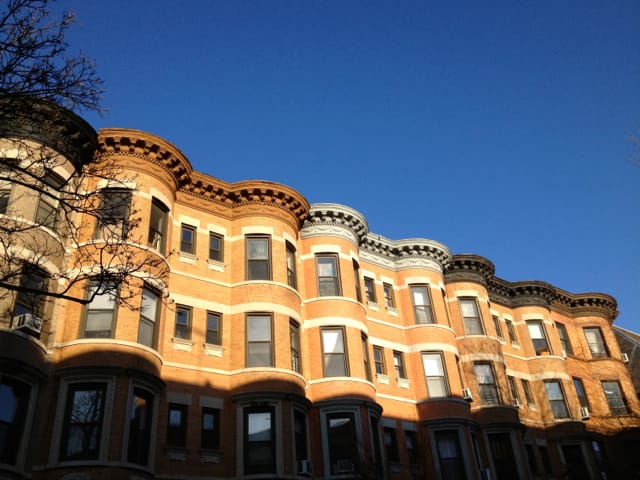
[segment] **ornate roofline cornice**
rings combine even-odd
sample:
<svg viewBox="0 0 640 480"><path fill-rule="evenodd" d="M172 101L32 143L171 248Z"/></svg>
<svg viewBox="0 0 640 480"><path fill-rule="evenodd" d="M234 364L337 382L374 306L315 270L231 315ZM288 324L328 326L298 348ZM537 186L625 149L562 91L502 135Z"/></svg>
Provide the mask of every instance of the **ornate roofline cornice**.
<svg viewBox="0 0 640 480"><path fill-rule="evenodd" d="M345 238L351 241L357 247L368 233L368 225L364 216L356 210L346 206L334 203L317 203L311 205L308 218L305 219L302 230L302 238L321 235L333 235Z"/></svg>
<svg viewBox="0 0 640 480"><path fill-rule="evenodd" d="M83 165L90 162L97 147L97 134L90 124L70 110L52 102L26 97L6 96L0 98L0 136L29 140L46 146L60 153L78 169Z"/></svg>
<svg viewBox="0 0 640 480"><path fill-rule="evenodd" d="M473 254L457 254L452 257L451 261L445 270L445 282L467 281L481 284L487 286L489 279L493 277L495 270L493 263L489 260L481 256Z"/></svg>
<svg viewBox="0 0 640 480"><path fill-rule="evenodd" d="M448 248L442 244L433 240L417 238L405 239L395 241L374 233L368 233L363 240L360 246L362 251L380 257L384 260L393 262L395 269L406 268L416 268L424 267L433 269L442 272L449 263L452 256Z"/></svg>
<svg viewBox="0 0 640 480"><path fill-rule="evenodd" d="M292 188L273 182L258 180L250 180L233 183L229 183L194 170L186 157L179 149L169 142L152 134L137 130L125 129L102 129L99 133L99 143L98 156L117 155L133 156L156 164L166 171L173 180L175 190L200 199L218 204L232 209L246 205L254 204L274 207L284 210L294 217L299 229L309 213L309 203L302 195Z"/></svg>

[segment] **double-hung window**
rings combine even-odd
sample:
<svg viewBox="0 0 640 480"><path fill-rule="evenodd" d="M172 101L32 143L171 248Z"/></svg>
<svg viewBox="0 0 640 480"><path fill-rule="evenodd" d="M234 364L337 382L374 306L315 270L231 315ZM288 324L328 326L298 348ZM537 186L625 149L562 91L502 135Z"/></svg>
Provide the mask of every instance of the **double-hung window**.
<svg viewBox="0 0 640 480"><path fill-rule="evenodd" d="M94 460L99 458L105 406L106 390L106 383L83 383L69 385L63 423L62 440L60 454L60 460Z"/></svg>
<svg viewBox="0 0 640 480"><path fill-rule="evenodd" d="M298 323L293 320L290 320L289 328L290 338L291 360L291 369L297 373L301 373L300 339L300 327Z"/></svg>
<svg viewBox="0 0 640 480"><path fill-rule="evenodd" d="M96 238L108 240L121 240L126 238L128 233L128 224L130 214L131 194L130 190L108 188L101 191L101 205L98 214L98 225L96 231Z"/></svg>
<svg viewBox="0 0 640 480"><path fill-rule="evenodd" d="M246 280L271 280L271 254L270 237L264 235L246 236L247 271Z"/></svg>
<svg viewBox="0 0 640 480"><path fill-rule="evenodd" d="M518 340L516 334L514 325L512 321L507 319L505 319L505 324L507 328L509 339L512 345L518 345Z"/></svg>
<svg viewBox="0 0 640 480"><path fill-rule="evenodd" d="M206 324L205 343L212 345L221 345L221 314L219 313L209 311L206 315Z"/></svg>
<svg viewBox="0 0 640 480"><path fill-rule="evenodd" d="M93 281L90 285L88 294L91 301L86 307L86 315L84 333L84 338L106 338L113 337L114 333L114 324L116 309L116 300L115 293L117 290L117 285L112 281L105 281L103 282Z"/></svg>
<svg viewBox="0 0 640 480"><path fill-rule="evenodd" d="M365 378L370 381L372 380L371 370L370 365L370 358L369 354L368 341L367 337L363 333L362 337L363 356L363 360L365 372Z"/></svg>
<svg viewBox="0 0 640 480"><path fill-rule="evenodd" d="M561 382L557 380L546 380L544 383L551 410L554 418L559 419L568 418L569 414L562 387Z"/></svg>
<svg viewBox="0 0 640 480"><path fill-rule="evenodd" d="M204 450L219 450L220 444L220 410L214 408L204 407L202 408L201 429L201 448Z"/></svg>
<svg viewBox="0 0 640 480"><path fill-rule="evenodd" d="M19 282L20 288L17 292L16 297L14 311L13 315L31 314L37 316L41 316L45 303L45 293L47 286L47 274L42 270L33 264L25 263L23 266Z"/></svg>
<svg viewBox="0 0 640 480"><path fill-rule="evenodd" d="M396 429L391 427L383 427L384 442L385 448L387 461L393 463L398 463L400 460Z"/></svg>
<svg viewBox="0 0 640 480"><path fill-rule="evenodd" d="M268 314L253 313L247 315L246 322L247 356L247 367L269 367L273 366L272 338L272 316Z"/></svg>
<svg viewBox="0 0 640 480"><path fill-rule="evenodd" d="M497 337L501 339L504 338L501 326L499 317L496 315L492 315L492 318L496 332Z"/></svg>
<svg viewBox="0 0 640 480"><path fill-rule="evenodd" d="M520 398L515 377L509 375L508 377L508 381L510 393L511 394L512 404L515 406L519 406L521 402Z"/></svg>
<svg viewBox="0 0 640 480"><path fill-rule="evenodd" d="M584 332L591 354L593 358L603 358L609 356L605 343L602 336L601 330L597 327L587 327L589 328L584 328Z"/></svg>
<svg viewBox="0 0 640 480"><path fill-rule="evenodd" d="M211 232L209 234L209 252L208 256L209 260L220 262L224 261L223 260L223 238L221 235Z"/></svg>
<svg viewBox="0 0 640 480"><path fill-rule="evenodd" d="M534 399L529 381L525 379L521 379L522 385L526 400L528 405L535 405L535 399Z"/></svg>
<svg viewBox="0 0 640 480"><path fill-rule="evenodd" d="M289 286L295 289L297 288L296 261L296 254L294 246L288 242L286 244L286 256L287 278L287 282Z"/></svg>
<svg viewBox="0 0 640 480"><path fill-rule="evenodd" d="M21 381L5 375L0 376L0 463L12 465L16 463L19 449L24 433L30 394L31 390L31 386Z"/></svg>
<svg viewBox="0 0 640 480"><path fill-rule="evenodd" d="M191 307L180 305L176 306L175 319L175 330L174 337L180 339L186 340L191 338L191 333L192 311Z"/></svg>
<svg viewBox="0 0 640 480"><path fill-rule="evenodd" d="M587 408L587 410L590 406L582 380L574 377L573 380L574 387L581 407Z"/></svg>
<svg viewBox="0 0 640 480"><path fill-rule="evenodd" d="M396 379L403 379L407 378L404 364L404 360L402 352L394 351L393 354L394 368L396 375Z"/></svg>
<svg viewBox="0 0 640 480"><path fill-rule="evenodd" d="M368 277L364 277L364 281L365 291L367 302L376 304L375 303L377 302L376 297L375 287L375 283L373 279Z"/></svg>
<svg viewBox="0 0 640 480"><path fill-rule="evenodd" d="M187 432L187 415L188 409L187 405L174 403L170 403L168 410L167 438L166 440L167 446L181 448L186 446Z"/></svg>
<svg viewBox="0 0 640 480"><path fill-rule="evenodd" d="M129 417L128 419L129 427L127 453L127 460L128 462L146 466L149 460L149 446L151 442L151 435L153 415L154 397L151 393L141 388L135 387L131 399Z"/></svg>
<svg viewBox="0 0 640 480"><path fill-rule="evenodd" d="M430 324L435 323L431 307L431 301L428 288L427 286L410 286L410 291L413 304L415 322L418 324Z"/></svg>
<svg viewBox="0 0 640 480"><path fill-rule="evenodd" d="M428 393L430 398L445 397L448 395L448 387L443 363L442 354L438 352L433 352L431 353L422 353L422 359Z"/></svg>
<svg viewBox="0 0 640 480"><path fill-rule="evenodd" d="M542 320L537 320L533 321L526 321L528 329L536 355L540 355L543 353L551 353L550 346L546 334Z"/></svg>
<svg viewBox="0 0 640 480"><path fill-rule="evenodd" d="M460 304L464 325L466 335L480 335L484 334L484 331L478 307L478 304L475 298L460 298Z"/></svg>
<svg viewBox="0 0 640 480"><path fill-rule="evenodd" d="M321 329L322 339L324 377L345 376L349 375L346 346L344 340L344 330L341 328L325 328Z"/></svg>
<svg viewBox="0 0 640 480"><path fill-rule="evenodd" d="M338 256L335 254L322 254L317 256L316 257L316 265L318 288L318 292L319 296L341 296L341 291L339 277Z"/></svg>
<svg viewBox="0 0 640 480"><path fill-rule="evenodd" d="M181 227L180 248L180 252L192 255L195 255L196 251L196 236L197 228L190 225L182 224Z"/></svg>
<svg viewBox="0 0 640 480"><path fill-rule="evenodd" d="M612 415L624 415L628 413L628 411L619 381L602 381L601 383L609 407Z"/></svg>
<svg viewBox="0 0 640 480"><path fill-rule="evenodd" d="M556 323L556 325L561 345L562 351L563 356L572 355L573 351L569 339L565 325L561 323Z"/></svg>
<svg viewBox="0 0 640 480"><path fill-rule="evenodd" d="M474 370L476 377L482 404L500 404L500 398L496 382L492 365L489 363L474 363Z"/></svg>
<svg viewBox="0 0 640 480"><path fill-rule="evenodd" d="M51 229L55 229L59 219L59 199L60 191L65 183L64 179L48 169L43 179L42 193L41 191L36 212L35 222L39 225L47 227Z"/></svg>
<svg viewBox="0 0 640 480"><path fill-rule="evenodd" d="M395 308L395 302L393 290L393 286L392 285L387 283L383 283L383 292L385 301L385 305L387 309L391 309Z"/></svg>
<svg viewBox="0 0 640 480"><path fill-rule="evenodd" d="M157 250L162 254L165 254L166 236L166 230L168 214L168 208L160 201L154 198L152 202L150 214L150 223L148 235L148 246Z"/></svg>
<svg viewBox="0 0 640 480"><path fill-rule="evenodd" d="M253 408L246 408L244 412L244 470L245 474L261 474L274 473L275 469L276 452L275 423L275 412L273 407L257 407Z"/></svg>
<svg viewBox="0 0 640 480"><path fill-rule="evenodd" d="M138 343L154 348L156 340L156 329L157 319L159 312L159 306L160 296L154 291L147 287L143 288L138 335Z"/></svg>
<svg viewBox="0 0 640 480"><path fill-rule="evenodd" d="M357 467L359 463L359 446L356 424L356 418L354 412L334 412L326 415L327 440L329 453L330 471L331 475L351 474Z"/></svg>
<svg viewBox="0 0 640 480"><path fill-rule="evenodd" d="M374 362L376 374L381 375L386 375L386 368L384 358L384 351L383 347L378 346L374 346L373 349Z"/></svg>

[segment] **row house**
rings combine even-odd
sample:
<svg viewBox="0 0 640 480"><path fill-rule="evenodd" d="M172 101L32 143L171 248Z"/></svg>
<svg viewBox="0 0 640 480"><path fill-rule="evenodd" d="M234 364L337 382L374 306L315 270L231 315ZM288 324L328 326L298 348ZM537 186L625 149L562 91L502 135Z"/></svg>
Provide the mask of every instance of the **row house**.
<svg viewBox="0 0 640 480"><path fill-rule="evenodd" d="M542 281L509 282L496 276L491 260L472 254L454 254L440 242L421 238L393 240L371 232L365 216L350 207L331 203L311 204L293 188L266 181L227 182L195 170L176 146L152 134L127 128L97 131L71 112L49 104L46 114L0 127L0 145L4 159L0 181L0 223L35 225L38 237L13 246L2 241L3 259L21 257L23 269L4 285L0 309L0 477L12 479L327 479L596 479L631 478L640 471L640 405L611 325L617 314L615 298L601 293L574 294ZM100 192L95 210L75 210L71 221L89 228L72 242L52 219L71 178L91 162L106 165L120 177L87 177L81 190ZM61 159L47 174L46 194L35 192L13 172L32 169L30 159L10 146L15 139L45 147ZM108 276L95 277L95 261L118 271L124 258L145 258L124 284L112 285ZM84 273L71 289L64 289L70 268ZM33 246L44 241L51 246L44 255Z"/></svg>

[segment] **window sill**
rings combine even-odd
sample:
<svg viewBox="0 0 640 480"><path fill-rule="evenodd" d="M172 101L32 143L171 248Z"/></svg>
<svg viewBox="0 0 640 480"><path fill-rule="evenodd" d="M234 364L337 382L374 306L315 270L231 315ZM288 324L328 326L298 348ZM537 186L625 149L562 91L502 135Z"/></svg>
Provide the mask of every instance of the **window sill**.
<svg viewBox="0 0 640 480"><path fill-rule="evenodd" d="M185 351L192 351L193 346L194 342L188 339L185 339L173 337L171 340L173 344L173 348L174 350Z"/></svg>
<svg viewBox="0 0 640 480"><path fill-rule="evenodd" d="M218 450L208 450L204 449L200 451L200 458L202 463L221 463L222 452Z"/></svg>
<svg viewBox="0 0 640 480"><path fill-rule="evenodd" d="M398 309L394 307L387 307L387 312L389 315L397 317L398 315Z"/></svg>
<svg viewBox="0 0 640 480"><path fill-rule="evenodd" d="M379 311L379 306L376 302L368 301L367 304L369 309L373 311Z"/></svg>
<svg viewBox="0 0 640 480"><path fill-rule="evenodd" d="M170 461L186 461L188 452L187 448L181 447L165 447L165 458Z"/></svg>
<svg viewBox="0 0 640 480"><path fill-rule="evenodd" d="M211 270L220 272L224 272L225 266L223 262L211 259L208 259L207 264L208 262L208 269Z"/></svg>
<svg viewBox="0 0 640 480"><path fill-rule="evenodd" d="M223 346L217 345L204 343L204 351L206 355L218 357L222 357L224 350Z"/></svg>
<svg viewBox="0 0 640 480"><path fill-rule="evenodd" d="M198 257L190 253L180 251L179 254L179 261L184 263L188 263L194 265L195 265L198 259Z"/></svg>
<svg viewBox="0 0 640 480"><path fill-rule="evenodd" d="M389 385L389 378L387 375L381 374L376 374L377 383Z"/></svg>
<svg viewBox="0 0 640 480"><path fill-rule="evenodd" d="M406 378L398 378L397 381L397 385L402 388L408 389L410 386L410 380Z"/></svg>

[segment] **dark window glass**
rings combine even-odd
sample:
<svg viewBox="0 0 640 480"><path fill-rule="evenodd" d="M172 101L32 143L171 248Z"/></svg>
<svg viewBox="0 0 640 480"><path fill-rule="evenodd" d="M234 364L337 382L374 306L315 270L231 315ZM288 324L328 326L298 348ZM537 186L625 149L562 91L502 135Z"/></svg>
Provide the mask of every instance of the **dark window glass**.
<svg viewBox="0 0 640 480"><path fill-rule="evenodd" d="M192 311L190 307L184 306L176 306L175 321L175 337L182 339L190 339L191 335L191 323Z"/></svg>
<svg viewBox="0 0 640 480"><path fill-rule="evenodd" d="M167 445L174 447L186 447L187 429L187 412L188 410L187 405L177 404L170 403L168 410L167 435Z"/></svg>
<svg viewBox="0 0 640 480"><path fill-rule="evenodd" d="M0 463L12 465L15 465L21 440L24 433L27 410L31 387L21 381L5 376L0 376Z"/></svg>
<svg viewBox="0 0 640 480"><path fill-rule="evenodd" d="M431 302L428 287L424 286L411 286L410 290L413 304L415 320L417 324L428 324L435 323L431 307Z"/></svg>
<svg viewBox="0 0 640 480"><path fill-rule="evenodd" d="M362 302L362 296L360 282L360 268L358 263L354 260L352 262L353 266L355 285L356 298L358 302Z"/></svg>
<svg viewBox="0 0 640 480"><path fill-rule="evenodd" d="M220 427L219 423L220 419L220 413L219 409L203 407L202 410L201 435L201 448L211 450L219 450L220 431Z"/></svg>
<svg viewBox="0 0 640 480"><path fill-rule="evenodd" d="M318 282L319 296L337 296L341 295L338 268L338 259L337 255L323 255L316 257L317 278Z"/></svg>
<svg viewBox="0 0 640 480"><path fill-rule="evenodd" d="M503 335L499 317L496 315L492 315L492 318L496 332L497 337L499 338L503 338Z"/></svg>
<svg viewBox="0 0 640 480"><path fill-rule="evenodd" d="M17 291L14 315L31 314L38 316L42 315L45 302L45 295L42 293L46 291L47 283L47 274L36 266L31 264L25 264L20 278L20 290Z"/></svg>
<svg viewBox="0 0 640 480"><path fill-rule="evenodd" d="M195 254L196 250L196 227L191 226L183 224L181 228L180 251L184 253Z"/></svg>
<svg viewBox="0 0 640 480"><path fill-rule="evenodd" d="M38 207L36 212L35 223L55 230L59 219L58 209L59 207L59 202L58 198L59 192L65 183L64 179L53 172L48 170L43 179L44 185L38 201Z"/></svg>
<svg viewBox="0 0 640 480"><path fill-rule="evenodd" d="M511 320L505 320L505 324L506 324L509 337L511 343L514 344L518 344L518 342L513 323Z"/></svg>
<svg viewBox="0 0 640 480"><path fill-rule="evenodd" d="M127 450L127 462L134 463L145 466L148 465L149 457L149 449L151 441L151 425L153 417L153 395L145 390L135 387L131 399L129 423L129 434Z"/></svg>
<svg viewBox="0 0 640 480"><path fill-rule="evenodd" d="M64 418L60 456L60 460L80 460L97 459L99 456L101 435L105 402L106 385L102 383L89 383L87 384L73 384L69 386Z"/></svg>
<svg viewBox="0 0 640 480"><path fill-rule="evenodd" d="M245 474L255 474L274 473L275 469L275 449L274 412L273 408L247 408L245 411L245 422L244 437L245 441L244 458Z"/></svg>
<svg viewBox="0 0 640 480"><path fill-rule="evenodd" d="M355 417L353 413L349 412L329 413L326 418L327 424L329 453L330 469L332 475L353 473L357 468L359 463L358 448L359 443L356 432Z"/></svg>
<svg viewBox="0 0 640 480"><path fill-rule="evenodd" d="M286 245L286 253L287 275L287 279L288 285L295 289L297 288L296 262L295 249L291 244L287 242Z"/></svg>
<svg viewBox="0 0 640 480"><path fill-rule="evenodd" d="M525 394L525 398L527 402L528 405L535 405L535 401L532 394L529 381L524 379L521 379L523 390Z"/></svg>
<svg viewBox="0 0 640 480"><path fill-rule="evenodd" d="M569 417L568 409L566 404L562 387L560 382L555 380L550 380L544 382L547 395L553 416L560 419Z"/></svg>
<svg viewBox="0 0 640 480"><path fill-rule="evenodd" d="M410 463L414 464L418 462L418 454L417 433L412 430L405 430L405 440L407 453L409 457Z"/></svg>
<svg viewBox="0 0 640 480"><path fill-rule="evenodd" d="M363 359L365 374L365 378L370 381L372 380L370 365L370 361L368 343L367 337L363 335L362 338L363 355Z"/></svg>
<svg viewBox="0 0 640 480"><path fill-rule="evenodd" d="M270 315L264 314L251 314L247 316L247 367L273 366L272 343L272 319Z"/></svg>
<svg viewBox="0 0 640 480"><path fill-rule="evenodd" d="M270 249L270 238L266 236L257 236L255 237L247 237L246 240L247 262L247 280L271 280Z"/></svg>
<svg viewBox="0 0 640 480"><path fill-rule="evenodd" d="M509 388L512 400L514 405L519 404L520 402L520 397L515 377L511 376L507 376L508 380Z"/></svg>
<svg viewBox="0 0 640 480"><path fill-rule="evenodd" d="M221 235L213 233L209 233L209 259L221 262L223 261L223 239Z"/></svg>
<svg viewBox="0 0 640 480"><path fill-rule="evenodd" d="M96 234L96 238L117 240L126 238L130 214L131 194L130 190L112 189L105 189L101 191L101 206L98 213L98 224Z"/></svg>
<svg viewBox="0 0 640 480"><path fill-rule="evenodd" d="M166 229L168 214L168 208L161 202L154 198L152 202L150 217L150 222L148 238L148 245L153 248L164 254L166 242Z"/></svg>
<svg viewBox="0 0 640 480"><path fill-rule="evenodd" d="M372 303L376 303L377 302L376 297L375 287L375 283L373 279L366 277L364 279L365 292L366 296L368 302Z"/></svg>
<svg viewBox="0 0 640 480"><path fill-rule="evenodd" d="M387 427L383 427L384 442L387 460L390 462L394 462L396 463L400 461L399 453L396 430L395 428Z"/></svg>
<svg viewBox="0 0 640 480"><path fill-rule="evenodd" d="M440 467L441 478L449 480L461 480L466 479L465 471L458 432L454 430L444 430L435 432L437 455Z"/></svg>
<svg viewBox="0 0 640 480"><path fill-rule="evenodd" d="M291 359L291 369L296 372L301 374L300 342L300 329L298 324L293 321L290 321L290 337Z"/></svg>
<svg viewBox="0 0 640 480"><path fill-rule="evenodd" d="M302 412L298 410L294 410L294 430L295 452L295 456L297 461L308 459L307 438L307 430L306 415Z"/></svg>
<svg viewBox="0 0 640 480"><path fill-rule="evenodd" d="M221 345L221 314L213 312L207 312L206 321L206 336L205 343L213 345Z"/></svg>
<svg viewBox="0 0 640 480"><path fill-rule="evenodd" d="M573 355L573 351L566 329L565 325L560 323L556 323L558 333L560 340L562 351L563 356L569 355Z"/></svg>
<svg viewBox="0 0 640 480"><path fill-rule="evenodd" d="M393 352L394 367L397 379L406 378L406 374L404 365L403 354L397 351Z"/></svg>
<svg viewBox="0 0 640 480"><path fill-rule="evenodd" d="M383 286L383 290L385 301L385 306L388 308L395 308L395 301L393 291L393 287L389 284L384 283Z"/></svg>
<svg viewBox="0 0 640 480"><path fill-rule="evenodd" d="M382 374L382 375L386 374L386 368L384 358L384 348L377 346L373 347L374 358L375 370L377 374Z"/></svg>
<svg viewBox="0 0 640 480"><path fill-rule="evenodd" d="M589 408L589 403L588 398L586 394L582 380L578 378L573 378L573 382L579 402L581 407L585 407Z"/></svg>

